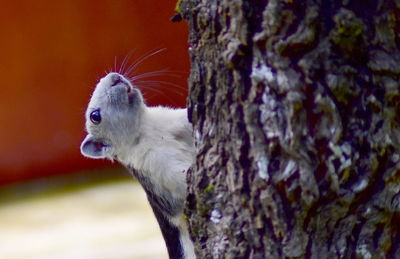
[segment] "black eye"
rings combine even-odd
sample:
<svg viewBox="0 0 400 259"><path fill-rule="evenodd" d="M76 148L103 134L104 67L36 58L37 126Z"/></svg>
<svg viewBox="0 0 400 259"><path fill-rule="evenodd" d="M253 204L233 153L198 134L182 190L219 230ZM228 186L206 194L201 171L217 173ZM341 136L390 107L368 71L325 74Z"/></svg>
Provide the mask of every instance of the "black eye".
<svg viewBox="0 0 400 259"><path fill-rule="evenodd" d="M100 109L97 109L93 111L90 114L90 119L92 123L97 125L98 124L101 122L101 118Z"/></svg>

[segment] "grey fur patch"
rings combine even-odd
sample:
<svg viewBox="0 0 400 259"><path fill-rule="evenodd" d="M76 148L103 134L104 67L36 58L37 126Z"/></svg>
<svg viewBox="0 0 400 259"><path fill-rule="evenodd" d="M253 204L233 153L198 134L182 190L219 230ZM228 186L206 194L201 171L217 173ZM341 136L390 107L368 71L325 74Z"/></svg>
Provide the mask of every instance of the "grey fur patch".
<svg viewBox="0 0 400 259"><path fill-rule="evenodd" d="M194 145L193 144L193 139L192 132L191 128L182 128L181 130L172 133L173 137L179 142L183 142L190 146Z"/></svg>

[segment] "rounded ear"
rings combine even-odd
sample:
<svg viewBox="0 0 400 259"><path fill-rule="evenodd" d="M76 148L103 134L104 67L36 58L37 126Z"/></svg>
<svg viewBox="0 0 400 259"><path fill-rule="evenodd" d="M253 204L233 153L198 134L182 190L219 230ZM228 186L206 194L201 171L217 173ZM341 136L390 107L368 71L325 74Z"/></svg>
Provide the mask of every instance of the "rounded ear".
<svg viewBox="0 0 400 259"><path fill-rule="evenodd" d="M82 154L86 157L97 159L106 158L112 147L104 143L100 140L95 139L92 135L88 134L84 140L82 142L80 148Z"/></svg>

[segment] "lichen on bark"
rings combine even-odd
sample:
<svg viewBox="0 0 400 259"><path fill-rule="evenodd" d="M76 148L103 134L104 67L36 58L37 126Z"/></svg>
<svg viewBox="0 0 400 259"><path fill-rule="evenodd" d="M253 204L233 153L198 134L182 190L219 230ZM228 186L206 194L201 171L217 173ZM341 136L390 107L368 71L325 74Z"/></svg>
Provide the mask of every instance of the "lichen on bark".
<svg viewBox="0 0 400 259"><path fill-rule="evenodd" d="M182 0L180 11L189 24L191 61L190 92L188 103L189 118L193 124L197 155L195 164L188 175L189 186L186 212L188 216L192 235L199 258L280 258L284 257L341 258L355 257L368 258L400 257L400 126L400 3L396 1L303 1L271 0L267 1L223 0L204 1L198 0Z"/></svg>

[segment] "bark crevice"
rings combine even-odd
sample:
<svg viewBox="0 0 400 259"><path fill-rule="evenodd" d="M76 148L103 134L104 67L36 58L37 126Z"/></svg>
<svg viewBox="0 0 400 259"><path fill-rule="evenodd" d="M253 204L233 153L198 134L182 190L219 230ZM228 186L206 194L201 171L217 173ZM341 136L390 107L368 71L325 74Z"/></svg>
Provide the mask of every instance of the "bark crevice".
<svg viewBox="0 0 400 259"><path fill-rule="evenodd" d="M187 214L197 253L202 258L281 258L285 257L326 258L380 258L400 256L398 223L400 207L400 58L400 7L397 0L385 1L290 1L286 0L248 1L239 0L225 1L182 0L181 11L189 25L192 69L189 81L190 93L188 104L190 119L193 124L197 155L196 164L188 175L189 189Z"/></svg>

